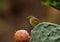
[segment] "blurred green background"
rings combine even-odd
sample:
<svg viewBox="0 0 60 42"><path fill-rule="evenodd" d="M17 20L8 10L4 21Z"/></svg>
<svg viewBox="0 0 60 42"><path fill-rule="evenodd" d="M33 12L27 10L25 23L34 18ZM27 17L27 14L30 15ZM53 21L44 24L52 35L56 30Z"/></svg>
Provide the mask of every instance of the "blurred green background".
<svg viewBox="0 0 60 42"><path fill-rule="evenodd" d="M60 24L60 11L56 9L49 6L45 7L47 6L43 6L40 2L43 0L0 0L0 42L15 42L14 37L13 39L14 34L16 31L17 30L22 29L26 29L30 34L30 32L32 28L32 27L29 23L27 19L28 16L32 16L31 15L36 17L40 19L41 22L48 21L46 22L50 22Z"/></svg>

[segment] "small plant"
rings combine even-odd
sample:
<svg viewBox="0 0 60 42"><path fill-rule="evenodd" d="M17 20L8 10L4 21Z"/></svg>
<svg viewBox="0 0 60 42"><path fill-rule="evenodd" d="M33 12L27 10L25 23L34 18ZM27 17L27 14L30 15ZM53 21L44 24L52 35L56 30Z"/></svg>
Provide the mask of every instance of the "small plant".
<svg viewBox="0 0 60 42"><path fill-rule="evenodd" d="M30 37L29 33L25 30L20 30L16 31L16 33L14 34L14 38L16 42L29 42L30 38Z"/></svg>
<svg viewBox="0 0 60 42"><path fill-rule="evenodd" d="M60 10L60 0L43 0L42 3L42 4L46 6L50 6L55 8L59 10Z"/></svg>

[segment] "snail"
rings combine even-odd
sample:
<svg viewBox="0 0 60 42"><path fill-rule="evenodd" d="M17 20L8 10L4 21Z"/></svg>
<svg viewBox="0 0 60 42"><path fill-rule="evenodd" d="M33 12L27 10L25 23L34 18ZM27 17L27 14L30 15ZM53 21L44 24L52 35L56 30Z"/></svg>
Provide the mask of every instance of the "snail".
<svg viewBox="0 0 60 42"><path fill-rule="evenodd" d="M60 42L60 25L58 24L53 23L49 22L39 22L39 19L33 16L28 16L30 17L29 20L30 24L33 26L34 26L32 30L31 31L31 37L30 42Z"/></svg>

